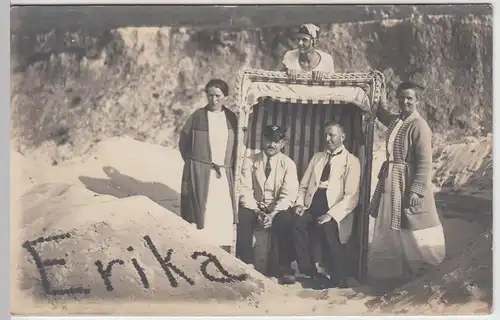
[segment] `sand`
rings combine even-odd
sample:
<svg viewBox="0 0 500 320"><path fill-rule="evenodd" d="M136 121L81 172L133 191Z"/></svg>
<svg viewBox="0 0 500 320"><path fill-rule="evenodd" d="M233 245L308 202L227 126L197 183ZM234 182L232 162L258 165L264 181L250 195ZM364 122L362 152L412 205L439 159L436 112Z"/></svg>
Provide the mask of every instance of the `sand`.
<svg viewBox="0 0 500 320"><path fill-rule="evenodd" d="M182 159L176 150L123 137L102 141L85 156L56 165L34 161L34 156L12 152L12 251L13 258L12 291L12 312L16 314L55 314L88 313L198 315L354 315L377 312L425 313L432 314L488 312L488 293L483 286L459 286L463 296L462 300L445 296L460 279L484 282L485 269L492 252L484 235L488 227L485 221L472 219L464 203L472 203L466 196L476 199L474 215L491 215L491 200L488 196L488 165L484 164L491 152L491 140L480 140L450 147L441 154L459 154L465 150L483 150L471 152L468 163L462 162L463 157L443 156L436 163L437 181L456 181L453 192L437 197L438 206L443 213L448 256L440 270L428 275L427 282L433 283L432 294L423 294L426 290L419 278L396 293L399 299L375 300L360 286L345 290L315 291L298 286L282 287L201 238L193 227L178 217ZM70 233L68 238L44 241L33 245L43 259L66 259L66 265L47 267L47 276L53 289L80 287L91 291L87 294L63 295L46 294L32 256L22 245L24 241ZM206 256L192 257L196 251L214 254L231 276L245 275L245 280L222 283L208 279L201 266ZM169 249L173 249L171 262L184 272L186 279L173 272L179 286L174 287L152 250L153 243L160 256L165 257ZM466 167L472 168L468 176L452 177L453 173ZM206 270L209 274L225 278L211 263ZM111 260L119 260L112 266L110 275L104 272ZM383 154L380 149L375 155L374 169ZM467 185L468 180L484 185L483 189ZM143 270L143 276L138 272L133 259ZM101 275L96 264L98 260L102 263ZM472 188L477 194L465 193ZM105 283L106 276L112 289ZM458 265L464 270L457 273Z"/></svg>

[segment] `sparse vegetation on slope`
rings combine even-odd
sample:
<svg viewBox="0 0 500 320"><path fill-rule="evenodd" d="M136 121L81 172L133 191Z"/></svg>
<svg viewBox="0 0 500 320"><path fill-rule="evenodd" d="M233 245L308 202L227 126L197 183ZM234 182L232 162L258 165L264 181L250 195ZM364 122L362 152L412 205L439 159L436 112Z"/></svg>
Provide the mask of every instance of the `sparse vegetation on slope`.
<svg viewBox="0 0 500 320"><path fill-rule="evenodd" d="M39 34L27 33L13 35L12 133L20 151L25 152L41 148L58 162L86 151L93 143L107 137L125 135L144 141L167 145L175 144L179 127L192 110L205 104L202 89L208 78L217 77L226 79L232 87L242 66L270 69L278 68L283 53L291 47L292 27L271 27L239 29L202 29L198 28L178 27L126 27L108 30L82 29L72 32L57 30ZM465 134L480 135L491 131L492 117L492 17L483 15L469 16L426 16L416 13L403 20L384 20L361 23L322 24L321 48L332 53L338 72L378 69L385 73L390 95L399 81L409 76L421 78L428 88L421 110L436 134L446 140Z"/></svg>

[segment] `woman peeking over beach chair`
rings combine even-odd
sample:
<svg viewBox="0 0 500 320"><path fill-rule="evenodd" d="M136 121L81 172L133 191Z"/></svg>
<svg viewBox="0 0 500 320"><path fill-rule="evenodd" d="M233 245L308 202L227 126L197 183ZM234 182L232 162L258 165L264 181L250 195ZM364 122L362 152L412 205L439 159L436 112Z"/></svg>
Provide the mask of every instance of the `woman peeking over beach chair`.
<svg viewBox="0 0 500 320"><path fill-rule="evenodd" d="M286 52L282 61L283 67L282 71L286 71L288 75L291 79L296 79L298 74L312 72L312 77L314 81L320 81L324 78L326 74L334 72L334 63L331 55L318 49L319 37L319 27L313 24L303 24L299 29L296 36L297 48Z"/></svg>

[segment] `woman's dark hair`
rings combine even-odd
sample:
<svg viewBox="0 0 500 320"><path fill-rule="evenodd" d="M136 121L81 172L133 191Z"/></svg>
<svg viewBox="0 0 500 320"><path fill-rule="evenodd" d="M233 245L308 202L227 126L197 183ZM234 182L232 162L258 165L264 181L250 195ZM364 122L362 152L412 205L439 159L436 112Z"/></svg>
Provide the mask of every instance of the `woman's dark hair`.
<svg viewBox="0 0 500 320"><path fill-rule="evenodd" d="M212 79L206 84L205 89L205 91L209 91L207 90L212 87L219 88L225 96L228 96L229 92L229 88L228 84L224 81L220 79Z"/></svg>

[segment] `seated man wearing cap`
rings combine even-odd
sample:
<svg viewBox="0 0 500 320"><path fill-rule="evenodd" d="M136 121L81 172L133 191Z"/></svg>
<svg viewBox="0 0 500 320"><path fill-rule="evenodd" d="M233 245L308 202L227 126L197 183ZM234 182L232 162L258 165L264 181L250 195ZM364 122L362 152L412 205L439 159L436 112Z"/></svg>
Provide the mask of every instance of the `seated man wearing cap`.
<svg viewBox="0 0 500 320"><path fill-rule="evenodd" d="M319 37L319 27L313 24L303 24L299 29L296 36L297 48L286 52L282 60L283 70L284 72L285 70L290 78L295 79L299 73L303 73L312 72L312 78L316 81L321 81L327 73L334 73L334 62L331 55L318 49Z"/></svg>
<svg viewBox="0 0 500 320"><path fill-rule="evenodd" d="M360 176L360 160L344 147L345 132L342 125L334 121L328 121L325 126L325 135L327 150L315 154L311 160L300 183L298 194L293 211L296 215L294 230L298 269L303 273L310 275L318 275L310 247L309 238L310 232L318 236L322 249L322 257L329 272L330 278L326 279L330 287L347 288L347 275L346 257L344 253L344 245L348 240L351 234L354 216L353 211L357 206L359 198Z"/></svg>
<svg viewBox="0 0 500 320"><path fill-rule="evenodd" d="M271 125L265 127L263 133L263 149L259 153L250 155L244 160L241 174L240 205L237 229L236 256L245 263L251 264L253 259L253 234L258 222L266 228L271 228L273 235L273 247L277 248L280 282L285 283L295 283L294 273L290 266L294 258L293 233L293 216L289 210L295 200L299 184L296 165L292 159L285 155L281 151L285 144L285 130L279 126Z"/></svg>

